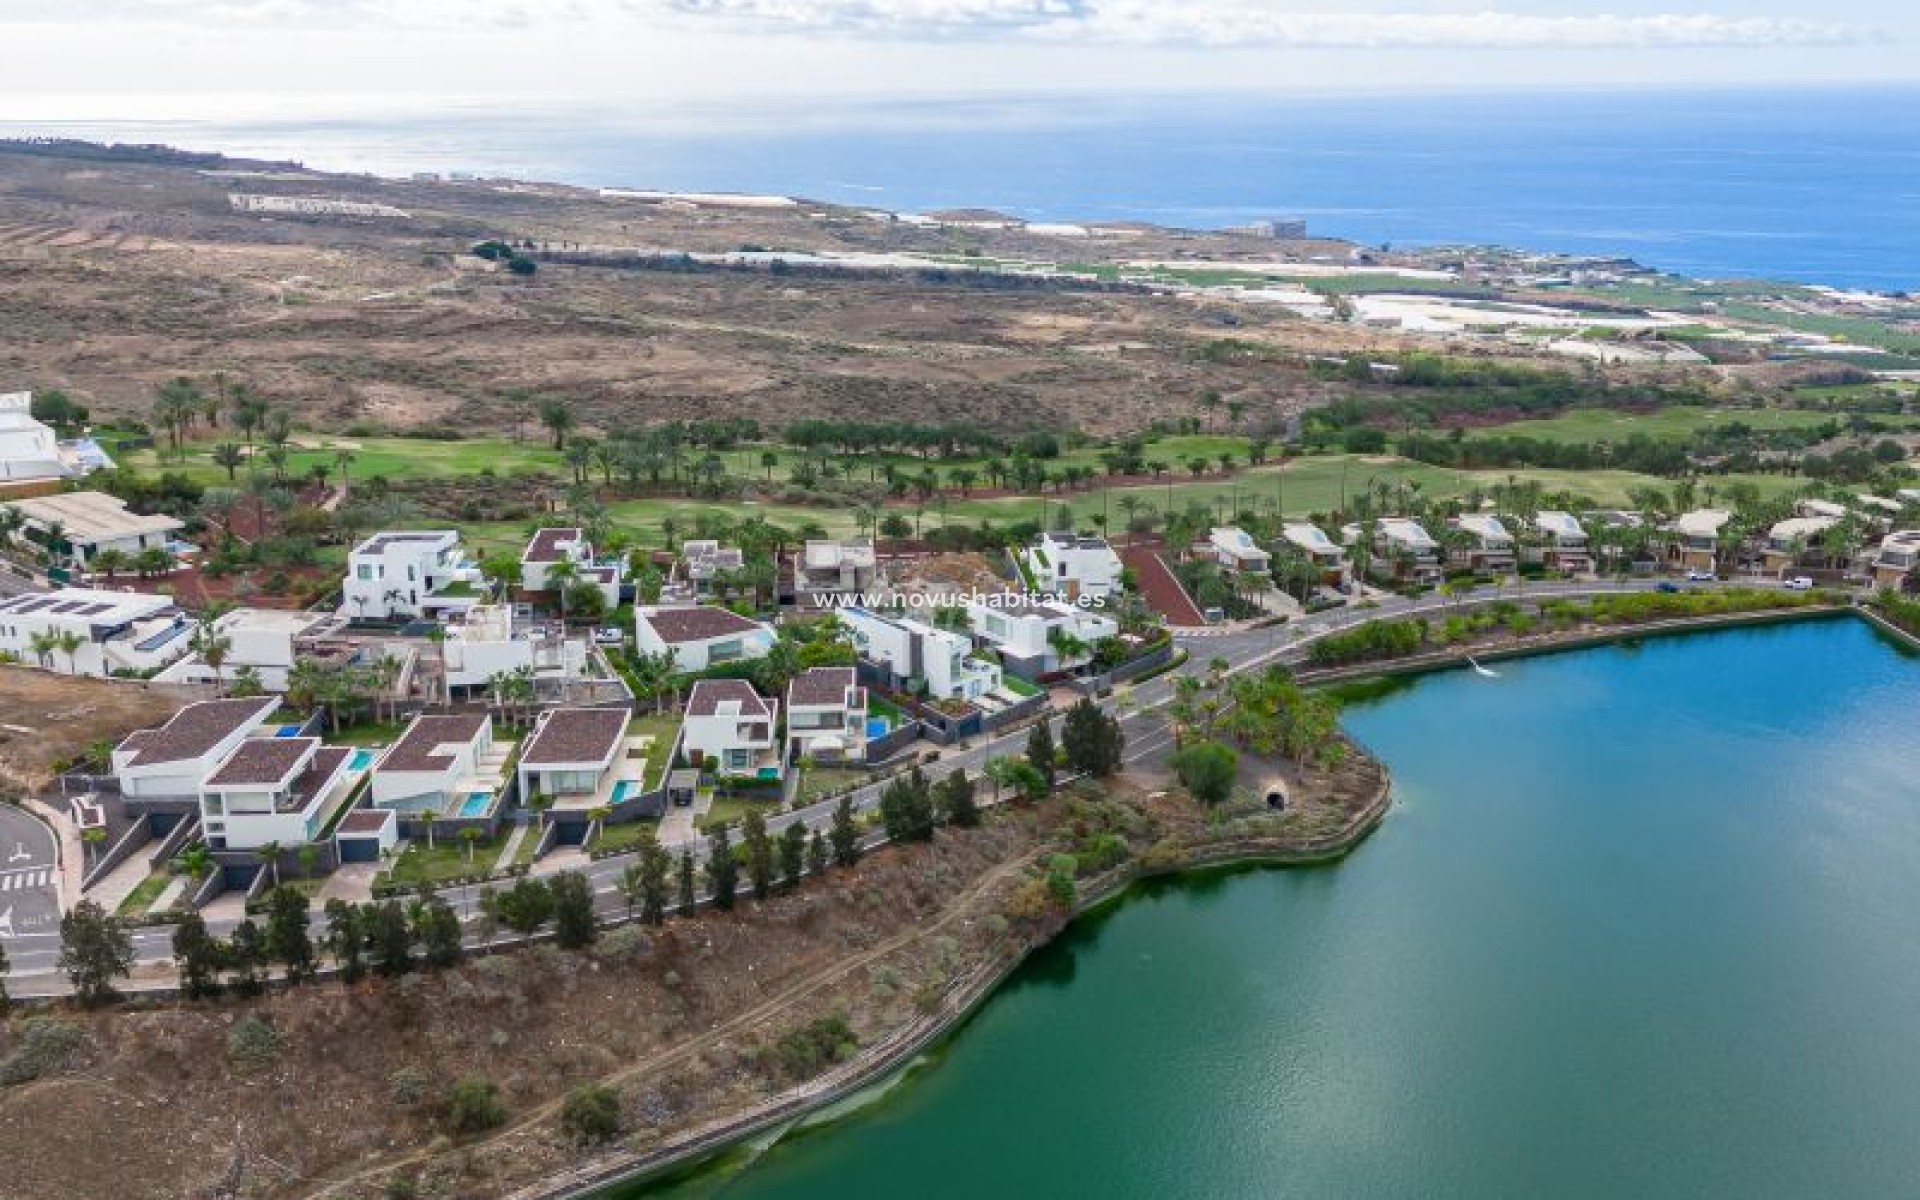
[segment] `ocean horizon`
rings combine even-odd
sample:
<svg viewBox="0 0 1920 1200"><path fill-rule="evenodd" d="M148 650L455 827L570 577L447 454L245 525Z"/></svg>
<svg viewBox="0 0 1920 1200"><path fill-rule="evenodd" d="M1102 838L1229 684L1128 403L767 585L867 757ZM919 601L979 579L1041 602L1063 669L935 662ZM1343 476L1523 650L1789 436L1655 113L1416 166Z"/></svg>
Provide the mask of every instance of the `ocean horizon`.
<svg viewBox="0 0 1920 1200"><path fill-rule="evenodd" d="M0 120L0 136L61 136L170 145L392 176L450 171L589 186L780 194L906 213L977 207L1044 222L1135 221L1204 230L1275 218L1304 218L1313 233L1384 246L1481 245L1635 259L1650 267L1705 279L1758 278L1879 291L1920 290L1920 135L1906 119L1920 90L1864 88L1826 90L1439 94L1011 100L819 105L800 110L576 108L394 112L315 118L286 113L194 119Z"/></svg>

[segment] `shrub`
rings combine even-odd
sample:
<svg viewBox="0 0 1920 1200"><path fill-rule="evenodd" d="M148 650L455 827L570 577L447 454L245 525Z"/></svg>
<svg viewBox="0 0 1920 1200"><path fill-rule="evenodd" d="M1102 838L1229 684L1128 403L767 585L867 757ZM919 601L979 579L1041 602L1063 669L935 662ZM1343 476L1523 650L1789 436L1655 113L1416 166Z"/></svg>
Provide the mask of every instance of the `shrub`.
<svg viewBox="0 0 1920 1200"><path fill-rule="evenodd" d="M777 1078L798 1082L816 1075L830 1063L844 1061L857 1050L858 1040L843 1015L836 1013L821 1017L784 1035L772 1046L762 1051L760 1060L763 1067Z"/></svg>
<svg viewBox="0 0 1920 1200"><path fill-rule="evenodd" d="M227 1056L230 1067L235 1074L245 1075L258 1074L270 1069L277 1063L282 1039L271 1026L256 1017L249 1015L241 1018L230 1027L227 1040Z"/></svg>
<svg viewBox="0 0 1920 1200"><path fill-rule="evenodd" d="M9 1086L28 1082L61 1069L81 1042L81 1032L76 1026L59 1018L50 1016L35 1016L27 1019L21 1026L18 1045L0 1064L0 1086Z"/></svg>
<svg viewBox="0 0 1920 1200"><path fill-rule="evenodd" d="M424 1072L416 1067L409 1066L397 1069L389 1075L390 1094L395 1105L410 1108L417 1106L425 1097L428 1080Z"/></svg>
<svg viewBox="0 0 1920 1200"><path fill-rule="evenodd" d="M612 1088L602 1085L586 1085L574 1089L566 1096L561 1113L561 1127L568 1136L581 1143L599 1143L612 1140L621 1132L622 1115L619 1097Z"/></svg>
<svg viewBox="0 0 1920 1200"><path fill-rule="evenodd" d="M445 1105L445 1123L450 1132L462 1136L475 1135L495 1128L504 1123L508 1112L497 1087L492 1081L479 1077L466 1077L454 1082L448 1090Z"/></svg>

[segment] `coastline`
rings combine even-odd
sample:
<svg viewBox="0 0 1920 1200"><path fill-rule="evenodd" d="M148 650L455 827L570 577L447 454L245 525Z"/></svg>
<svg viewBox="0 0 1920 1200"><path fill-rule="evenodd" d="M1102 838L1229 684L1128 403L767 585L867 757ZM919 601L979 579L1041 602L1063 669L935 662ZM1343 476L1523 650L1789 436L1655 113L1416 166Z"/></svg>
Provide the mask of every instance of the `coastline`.
<svg viewBox="0 0 1920 1200"><path fill-rule="evenodd" d="M747 1140L841 1103L910 1069L919 1056L957 1034L1016 971L1069 926L1123 901L1136 883L1251 868L1285 869L1329 865L1351 855L1383 821L1392 804L1392 776L1386 765L1356 746L1355 750L1379 773L1371 795L1338 832L1302 842L1263 838L1196 846L1179 863L1147 865L1136 858L1084 883L1071 915L1051 937L1025 945L1016 953L988 963L949 986L936 1011L899 1030L840 1068L776 1097L751 1112L698 1131L677 1144L578 1171L566 1181L510 1192L504 1200L604 1200L616 1189L699 1168Z"/></svg>

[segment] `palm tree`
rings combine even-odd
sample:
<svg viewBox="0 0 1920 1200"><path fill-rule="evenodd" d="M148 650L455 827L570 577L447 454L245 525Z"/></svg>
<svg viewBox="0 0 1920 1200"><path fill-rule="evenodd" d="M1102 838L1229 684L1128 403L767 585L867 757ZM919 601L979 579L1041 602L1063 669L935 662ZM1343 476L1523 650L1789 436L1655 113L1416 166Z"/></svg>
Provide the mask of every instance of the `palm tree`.
<svg viewBox="0 0 1920 1200"><path fill-rule="evenodd" d="M356 460L356 456L350 449L340 448L335 451L333 458L334 465L339 474L342 494L345 495L349 489L350 480L349 471L351 464Z"/></svg>
<svg viewBox="0 0 1920 1200"><path fill-rule="evenodd" d="M568 433L575 427L575 418L571 408L564 400L552 399L541 402L538 409L538 420L551 433L553 450L565 451Z"/></svg>
<svg viewBox="0 0 1920 1200"><path fill-rule="evenodd" d="M477 843L483 835L483 831L479 827L470 826L462 828L459 832L460 838L466 843L469 867L473 866Z"/></svg>
<svg viewBox="0 0 1920 1200"><path fill-rule="evenodd" d="M206 614L193 636L191 644L193 650L213 673L217 695L225 695L223 668L231 649L231 639L217 632L216 624L217 616L213 614Z"/></svg>
<svg viewBox="0 0 1920 1200"><path fill-rule="evenodd" d="M559 602L563 626L569 622L569 588L579 579L579 566L570 559L562 559L548 566L547 579L550 590L554 592Z"/></svg>
<svg viewBox="0 0 1920 1200"><path fill-rule="evenodd" d="M436 809L429 807L423 809L417 814L417 818L424 830L429 850L433 850L435 845L434 836L435 823L441 815Z"/></svg>
<svg viewBox="0 0 1920 1200"><path fill-rule="evenodd" d="M272 885L277 888L280 884L279 864L282 851L281 845L276 841L270 841L256 849L256 856L271 872Z"/></svg>
<svg viewBox="0 0 1920 1200"><path fill-rule="evenodd" d="M60 633L55 640L55 648L66 657L68 665L68 674L77 674L77 651L88 643L88 639L75 631L68 630Z"/></svg>
<svg viewBox="0 0 1920 1200"><path fill-rule="evenodd" d="M230 483L235 479L238 468L246 462L247 456L241 447L235 443L225 442L215 446L210 455L212 462L226 470Z"/></svg>
<svg viewBox="0 0 1920 1200"><path fill-rule="evenodd" d="M105 575L109 581L113 580L119 572L129 569L132 561L126 552L115 548L107 548L94 553L91 564L95 570Z"/></svg>

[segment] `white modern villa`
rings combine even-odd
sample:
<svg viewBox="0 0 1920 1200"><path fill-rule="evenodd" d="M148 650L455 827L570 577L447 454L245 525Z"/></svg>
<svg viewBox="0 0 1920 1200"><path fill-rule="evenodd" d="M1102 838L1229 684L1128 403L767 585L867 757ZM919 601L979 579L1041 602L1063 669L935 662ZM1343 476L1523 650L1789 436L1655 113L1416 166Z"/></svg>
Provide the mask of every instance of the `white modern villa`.
<svg viewBox="0 0 1920 1200"><path fill-rule="evenodd" d="M344 615L353 620L380 621L435 619L463 612L481 602L481 577L477 565L468 559L456 530L382 532L365 539L351 552L343 588Z"/></svg>
<svg viewBox="0 0 1920 1200"><path fill-rule="evenodd" d="M365 752L346 747L327 747L316 737L252 737L243 741L202 784L200 797L202 828L210 848L217 850L247 850L273 845L290 848L317 842L334 815L347 803L364 769Z"/></svg>
<svg viewBox="0 0 1920 1200"><path fill-rule="evenodd" d="M22 663L38 665L60 673L91 676L148 675L160 671L187 653L198 623L179 611L170 597L127 592L65 589L48 592L30 592L0 599L0 652Z"/></svg>
<svg viewBox="0 0 1920 1200"><path fill-rule="evenodd" d="M886 616L865 609L848 607L834 610L839 621L847 627L859 655L885 671L892 685L905 691L922 693L932 700L977 700L1001 686L1001 667L974 653L971 637L911 618Z"/></svg>
<svg viewBox="0 0 1920 1200"><path fill-rule="evenodd" d="M1070 600L1109 597L1121 589L1123 565L1105 538L1047 531L1024 551L1025 564L1036 589L1060 594Z"/></svg>
<svg viewBox="0 0 1920 1200"><path fill-rule="evenodd" d="M62 444L53 429L32 416L32 392L0 393L0 485L75 478L101 466L113 465L89 443Z"/></svg>
<svg viewBox="0 0 1920 1200"><path fill-rule="evenodd" d="M197 799L204 783L239 745L255 735L279 705L277 697L205 701L188 705L177 712L164 725L130 734L111 753L111 768L124 797L145 799Z"/></svg>
<svg viewBox="0 0 1920 1200"><path fill-rule="evenodd" d="M165 515L133 513L121 499L101 492L79 491L5 501L3 506L16 511L24 520L17 536L46 550L58 564L70 562L84 569L92 569L103 553L114 551L130 564L146 551L157 550L173 555L175 534L185 527L181 521Z"/></svg>
<svg viewBox="0 0 1920 1200"><path fill-rule="evenodd" d="M470 819L488 817L496 810L510 776L509 761L513 743L496 743L491 718L485 714L424 714L415 718L403 734L373 763L369 798L374 806L414 814L432 812L444 819Z"/></svg>
<svg viewBox="0 0 1920 1200"><path fill-rule="evenodd" d="M745 680L698 680L690 691L685 708L681 737L682 752L689 761L706 766L722 777L745 778L763 782L781 779L784 763L778 726L778 702L763 697Z"/></svg>
<svg viewBox="0 0 1920 1200"><path fill-rule="evenodd" d="M816 667L796 675L788 685L786 706L787 756L792 761L805 756L819 762L865 762L868 725L866 689L859 684L855 667Z"/></svg>
<svg viewBox="0 0 1920 1200"><path fill-rule="evenodd" d="M1087 662L1096 645L1119 634L1117 622L1095 610L1060 601L1025 600L1018 603L971 603L966 611L972 631L1000 654L1003 665L1022 677L1031 678L1076 667Z"/></svg>

